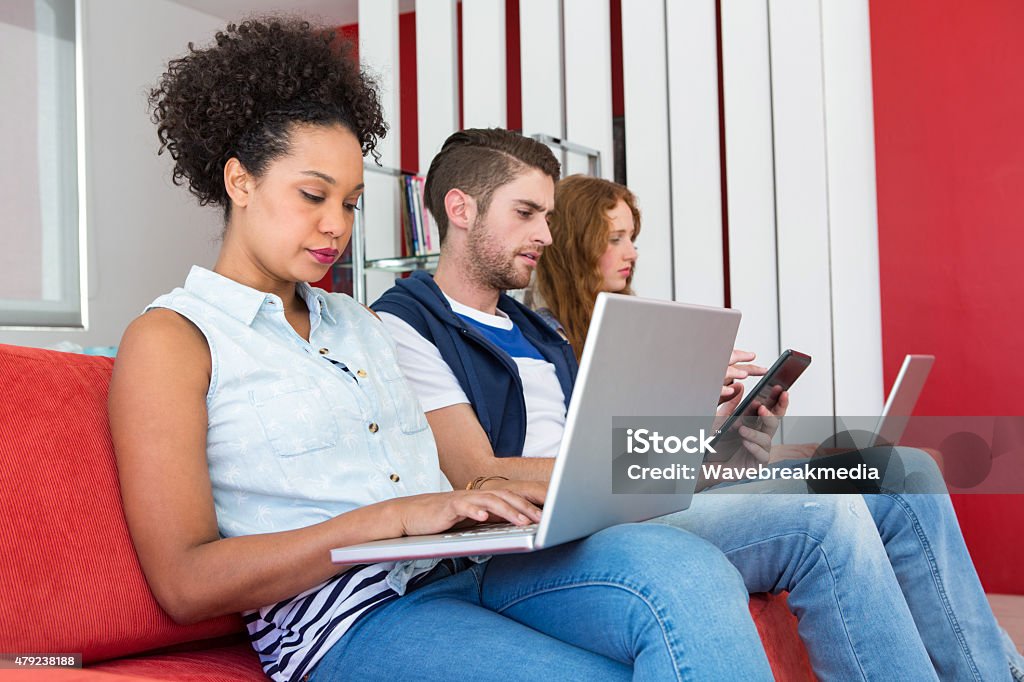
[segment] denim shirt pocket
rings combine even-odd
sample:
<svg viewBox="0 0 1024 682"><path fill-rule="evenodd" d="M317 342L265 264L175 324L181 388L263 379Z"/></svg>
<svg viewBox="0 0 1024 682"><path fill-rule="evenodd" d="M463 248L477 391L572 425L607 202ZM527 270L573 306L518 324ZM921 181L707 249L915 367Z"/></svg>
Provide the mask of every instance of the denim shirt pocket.
<svg viewBox="0 0 1024 682"><path fill-rule="evenodd" d="M338 426L325 402L322 391L311 378L299 376L281 380L254 389L249 392L250 401L254 407L264 434L274 453L280 457L290 457L335 447L338 441Z"/></svg>

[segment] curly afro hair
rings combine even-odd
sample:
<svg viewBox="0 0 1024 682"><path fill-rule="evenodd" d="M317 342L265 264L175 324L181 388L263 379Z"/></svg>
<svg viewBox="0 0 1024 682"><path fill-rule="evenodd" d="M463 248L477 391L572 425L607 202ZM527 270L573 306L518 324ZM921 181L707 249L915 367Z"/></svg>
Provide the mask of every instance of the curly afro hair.
<svg viewBox="0 0 1024 682"><path fill-rule="evenodd" d="M388 132L374 81L360 71L349 43L341 41L334 30L313 27L307 22L296 18L274 17L231 24L215 35L215 45L198 49L190 42L188 55L171 61L157 86L150 91L149 102L161 145L159 153L167 150L175 162L172 181L178 185L186 183L201 205L223 205L226 217L230 216L230 203L222 180L225 162L235 156L249 172L259 178L270 162L288 153L291 129L295 124L329 125L342 124L358 138L364 155L370 153L379 160L375 145Z"/></svg>

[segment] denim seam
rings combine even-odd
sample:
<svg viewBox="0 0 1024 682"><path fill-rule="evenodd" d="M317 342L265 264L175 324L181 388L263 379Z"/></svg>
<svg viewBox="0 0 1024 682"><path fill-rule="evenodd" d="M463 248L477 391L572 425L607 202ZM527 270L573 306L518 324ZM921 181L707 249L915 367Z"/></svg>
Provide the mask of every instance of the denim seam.
<svg viewBox="0 0 1024 682"><path fill-rule="evenodd" d="M1011 670L1011 675L1016 682L1024 682L1024 671L1016 665L1012 659L1009 662L1010 672Z"/></svg>
<svg viewBox="0 0 1024 682"><path fill-rule="evenodd" d="M834 587L836 583L835 574L827 553L822 546L822 540L806 532L800 531L777 534L760 540L736 547L724 552L727 557L733 552L763 544L779 538L794 536L803 536L815 542L815 550L820 553L831 578ZM861 657L851 636L845 614L840 601L838 592L833 586L832 592L836 605L850 649L854 654L854 658L864 680L869 679L861 662Z"/></svg>
<svg viewBox="0 0 1024 682"><path fill-rule="evenodd" d="M665 643L672 655L677 681L681 682L684 680L678 667L678 662L684 660L681 649L670 636L667 630L663 615L650 599L639 587L611 581L607 579L591 579L583 578L570 581L553 583L546 587L533 590L511 599L501 607L495 608L495 613L502 613L515 605L540 595L580 587L589 587L602 586L620 589L639 598L654 616L661 631Z"/></svg>
<svg viewBox="0 0 1024 682"><path fill-rule="evenodd" d="M940 599L943 609L960 645L962 653L974 675L975 680L981 681L982 678L965 639L962 628L951 605L944 585L941 579L934 554L918 518L900 494L883 489L882 494L892 499L905 514L909 518L927 559L934 584Z"/></svg>

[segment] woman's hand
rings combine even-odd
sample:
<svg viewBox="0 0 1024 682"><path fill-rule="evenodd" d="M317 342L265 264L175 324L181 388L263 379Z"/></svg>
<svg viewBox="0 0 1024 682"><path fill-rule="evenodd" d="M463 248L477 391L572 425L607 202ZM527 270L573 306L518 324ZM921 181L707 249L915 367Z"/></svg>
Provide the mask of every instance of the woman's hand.
<svg viewBox="0 0 1024 682"><path fill-rule="evenodd" d="M773 394L778 394L774 408L770 409L762 403L757 410L758 418L754 425L739 425L738 432L741 438L743 447L750 456L758 463L766 464L773 460L771 443L779 425L779 419L784 416L788 408L788 393L777 386L773 388Z"/></svg>
<svg viewBox="0 0 1024 682"><path fill-rule="evenodd" d="M731 355L729 364L721 391L720 404L724 403L739 395L737 391L742 391L742 385L734 385L734 382L742 380L752 376L763 376L767 370L762 366L751 364L739 364L743 363L749 363L756 358L756 354L752 352L734 349Z"/></svg>
<svg viewBox="0 0 1024 682"><path fill-rule="evenodd" d="M765 404L760 404L757 411L757 418L750 417L742 418L735 429L730 428L728 434L723 434L716 443L716 448L720 457L711 461L720 462L724 469L733 469L738 470L769 463L780 458L772 455L772 439L779 426L779 419L784 416L788 408L788 392L782 391L781 387L774 387L775 408L769 409ZM715 423L716 427L723 423L739 404L742 393L742 385L737 394L719 407ZM718 481L705 480L699 487L701 489Z"/></svg>
<svg viewBox="0 0 1024 682"><path fill-rule="evenodd" d="M546 499L547 487L548 487L546 482L530 480L507 480L497 478L485 481L478 489L487 490L501 489L510 491L527 500L538 507L542 507Z"/></svg>
<svg viewBox="0 0 1024 682"><path fill-rule="evenodd" d="M510 490L502 489L489 489L427 494L398 498L390 502L397 511L402 535L424 535L443 532L463 521L479 523L490 521L499 522L505 521L517 525L526 525L540 521L541 511L528 499Z"/></svg>

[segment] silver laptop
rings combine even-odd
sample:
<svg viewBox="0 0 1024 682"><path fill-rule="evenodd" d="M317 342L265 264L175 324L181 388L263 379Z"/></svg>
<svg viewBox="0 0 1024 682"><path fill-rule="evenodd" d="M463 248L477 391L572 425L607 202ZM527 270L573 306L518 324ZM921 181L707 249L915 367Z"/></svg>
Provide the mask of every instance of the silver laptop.
<svg viewBox="0 0 1024 682"><path fill-rule="evenodd" d="M876 435L875 444L897 445L904 431L933 365L935 360L935 355L913 355L907 354L884 406L878 423L874 431Z"/></svg>
<svg viewBox="0 0 1024 682"><path fill-rule="evenodd" d="M540 523L528 527L484 526L426 536L412 536L372 542L331 550L332 562L346 564L422 558L529 552L576 540L616 524L641 521L684 509L689 505L697 480L680 481L671 494L612 494L612 417L696 415L713 416L741 317L739 311L602 293L598 297L568 412L565 428Z"/></svg>

